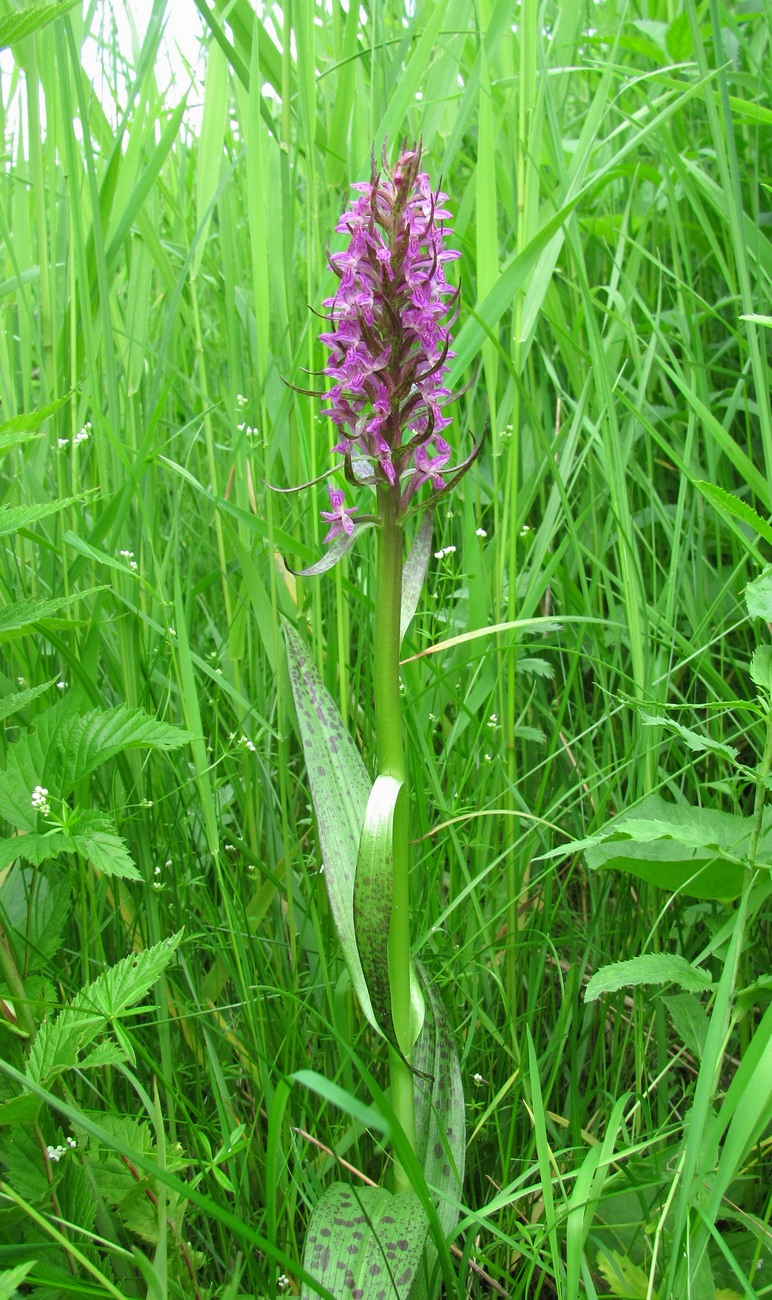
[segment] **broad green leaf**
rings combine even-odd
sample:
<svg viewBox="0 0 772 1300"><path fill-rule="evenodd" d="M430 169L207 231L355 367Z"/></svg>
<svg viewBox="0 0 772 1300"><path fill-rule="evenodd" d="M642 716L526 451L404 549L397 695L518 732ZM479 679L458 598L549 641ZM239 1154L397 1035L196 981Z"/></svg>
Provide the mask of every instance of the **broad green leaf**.
<svg viewBox="0 0 772 1300"><path fill-rule="evenodd" d="M670 24L667 31L666 44L668 54L676 62L683 62L692 58L694 53L694 47L687 13L682 10Z"/></svg>
<svg viewBox="0 0 772 1300"><path fill-rule="evenodd" d="M317 829L331 911L353 986L365 1016L374 1028L378 1028L361 965L355 934L353 907L354 883L359 842L370 792L371 783L359 753L299 636L288 623L283 622L290 678L315 812Z"/></svg>
<svg viewBox="0 0 772 1300"><path fill-rule="evenodd" d="M675 983L689 991L700 991L711 986L711 976L706 972L693 966L684 958L676 954L655 953L646 954L624 961L613 963L598 970L589 980L585 993L585 1000L589 1002L595 1000L603 994L643 984Z"/></svg>
<svg viewBox="0 0 772 1300"><path fill-rule="evenodd" d="M67 12L77 4L79 0L54 0L53 3L34 4L15 11L0 18L0 48L4 48L21 40Z"/></svg>
<svg viewBox="0 0 772 1300"><path fill-rule="evenodd" d="M69 875L51 882L44 873L37 873L27 868L18 867L8 873L0 886L0 904L5 925L19 952L24 952L24 967L29 974L40 969L58 952L64 927L68 919L71 890ZM39 837L22 835L11 842L18 845Z"/></svg>
<svg viewBox="0 0 772 1300"><path fill-rule="evenodd" d="M751 618L759 617L768 622L772 622L772 566L761 575L746 586L745 596L748 613Z"/></svg>
<svg viewBox="0 0 772 1300"><path fill-rule="evenodd" d="M34 833L38 830L39 819L37 811L32 807L32 793L39 784L54 791L54 784L49 778L49 749L41 741L40 734L35 730L22 735L7 748L5 770L0 769L0 813L16 830Z"/></svg>
<svg viewBox="0 0 772 1300"><path fill-rule="evenodd" d="M76 1066L79 1062L81 1052L104 1029L104 1016L69 1006L60 1011L51 1021L47 1021L40 1027L30 1052L25 1073L32 1082L47 1086L61 1073Z"/></svg>
<svg viewBox="0 0 772 1300"><path fill-rule="evenodd" d="M373 1011L380 1031L404 1060L404 1051L398 1040L393 1020L388 954L392 906L394 817L404 784L391 776L381 775L376 778L369 797L360 839L353 896L354 923L359 956Z"/></svg>
<svg viewBox="0 0 772 1300"><path fill-rule="evenodd" d="M438 1193L437 1214L447 1237L458 1222L458 1211L452 1202L460 1199L464 1176L466 1144L465 1105L461 1074L454 1040L440 995L432 986L420 962L418 968L426 1009L423 1027L414 1049L413 1066L420 1074L415 1081L416 1150L427 1182Z"/></svg>
<svg viewBox="0 0 772 1300"><path fill-rule="evenodd" d="M751 868L745 861L750 845L751 819L685 804L672 804L654 794L638 805L633 814L627 813L609 823L600 836L585 849L588 868L621 870L675 893L680 892L700 899L731 899L739 896L750 878ZM757 854L758 861L764 861L772 845L770 817L766 814Z"/></svg>
<svg viewBox="0 0 772 1300"><path fill-rule="evenodd" d="M428 1220L417 1196L410 1191L394 1195L380 1187L357 1187L335 1182L313 1209L308 1230L303 1259L304 1267L313 1278L338 1296L351 1296L361 1300L406 1300L418 1275L428 1231ZM301 1289L301 1300L312 1300L316 1293L307 1283Z"/></svg>
<svg viewBox="0 0 772 1300"><path fill-rule="evenodd" d="M34 1123L40 1112L41 1102L39 1098L29 1093L23 1093L0 1104L0 1127L12 1127L18 1124L27 1124Z"/></svg>
<svg viewBox="0 0 772 1300"><path fill-rule="evenodd" d="M428 508L424 514L416 534L403 570L402 597L400 616L400 643L404 638L417 609L430 557L433 527L433 512Z"/></svg>
<svg viewBox="0 0 772 1300"><path fill-rule="evenodd" d="M757 647L752 656L750 666L750 675L753 682L763 690L772 694L772 646L766 645Z"/></svg>
<svg viewBox="0 0 772 1300"><path fill-rule="evenodd" d="M59 831L36 833L27 833L0 840L0 871L19 859L38 867L46 861L51 861L63 854L74 851L71 836Z"/></svg>

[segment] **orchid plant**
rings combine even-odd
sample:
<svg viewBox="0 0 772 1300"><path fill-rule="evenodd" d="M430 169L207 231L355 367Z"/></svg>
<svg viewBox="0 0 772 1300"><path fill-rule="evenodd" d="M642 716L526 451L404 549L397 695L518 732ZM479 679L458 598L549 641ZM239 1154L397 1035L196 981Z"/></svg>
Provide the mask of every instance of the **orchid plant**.
<svg viewBox="0 0 772 1300"><path fill-rule="evenodd" d="M399 685L399 646L416 608L431 551L432 505L465 473L481 449L478 442L464 462L448 469L452 450L443 435L452 421L446 410L455 397L446 383L459 293L446 279L446 265L460 255L449 246L447 198L421 168L421 146L403 149L394 166L372 164L370 181L354 184L355 196L335 228L347 237L346 246L327 259L338 281L334 295L324 300L328 328L319 338L330 354L324 372L332 381L323 411L336 424L346 483L374 496L374 511L362 514L339 487L331 487L325 555L302 573L315 575L332 567L365 529L376 528L378 541L374 636L375 780L371 777L295 629L285 626L290 676L307 765L332 913L357 999L368 1022L389 1044L390 1094L386 1123L394 1153L394 1191L335 1183L314 1208L305 1251L305 1296L325 1292L363 1300L435 1295L450 1263L445 1239L456 1224L464 1163L464 1102L458 1059L442 1005L423 968L411 956L407 774ZM405 519L423 510L407 561L403 561Z"/></svg>

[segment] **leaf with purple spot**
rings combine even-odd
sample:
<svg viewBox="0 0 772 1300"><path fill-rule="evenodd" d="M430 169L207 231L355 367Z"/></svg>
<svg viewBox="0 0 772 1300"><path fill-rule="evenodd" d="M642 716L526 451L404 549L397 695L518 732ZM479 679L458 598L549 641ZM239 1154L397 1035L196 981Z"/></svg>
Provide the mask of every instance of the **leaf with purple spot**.
<svg viewBox="0 0 772 1300"><path fill-rule="evenodd" d="M428 1230L428 1219L417 1196L411 1192L393 1194L383 1188L373 1187L359 1188L336 1182L327 1191L312 1211L302 1265L317 1282L342 1300L400 1300L410 1295L419 1276ZM305 1282L301 1291L301 1300L311 1300L317 1292Z"/></svg>

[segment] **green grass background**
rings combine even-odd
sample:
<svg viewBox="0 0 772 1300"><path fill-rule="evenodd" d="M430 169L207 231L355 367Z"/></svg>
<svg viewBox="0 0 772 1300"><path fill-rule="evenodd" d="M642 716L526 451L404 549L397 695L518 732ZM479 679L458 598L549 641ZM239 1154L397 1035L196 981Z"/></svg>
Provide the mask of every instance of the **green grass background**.
<svg viewBox="0 0 772 1300"><path fill-rule="evenodd" d="M369 537L330 576L304 581L289 574L321 553L324 484L293 496L273 493L326 471L335 434L315 402L290 390L324 365L319 310L332 282L324 254L352 181L368 175L371 150L422 137L426 166L451 197L462 299L452 380L465 386L450 433L459 456L487 429L485 453L438 513L427 585L405 647L404 702L410 761L415 949L438 982L455 1025L468 1101L468 1165L458 1249L458 1295L669 1297L772 1294L769 1133L743 1155L718 1209L686 1121L696 1097L706 1116L719 1105L769 1001L770 911L764 895L740 933L735 906L676 898L618 874L591 873L572 846L650 793L748 814L754 799L748 777L642 716L665 714L739 748L749 769L765 747L747 664L765 629L748 621L741 595L770 548L698 486L711 483L769 518L772 508L772 421L769 402L770 220L770 4L441 0L293 1L268 13L198 1L209 41L205 76L186 97L204 105L198 134L155 73L167 2L155 0L146 33L123 49L105 11L86 4L12 43L3 85L4 166L0 175L0 398L3 422L65 399L27 438L0 433L2 499L12 505L78 498L53 516L0 541L0 601L93 593L0 648L0 690L60 681L93 706L126 702L190 729L196 740L173 755L108 765L89 791L95 807L116 808L145 886L104 880L75 866L72 909L53 976L64 999L106 962L185 927L181 958L157 988L156 1009L131 1028L137 1070L72 1081L71 1103L109 1114L143 1112L157 1083L155 1118L205 1199L184 1214L197 1277L161 1270L160 1295L273 1296L276 1270L250 1232L299 1261L309 1211L336 1170L332 1151L375 1180L384 1176L386 1154L355 1116L283 1078L309 1067L367 1103L365 1068L385 1083L385 1057L353 1007L329 916L279 634L280 614L297 622L365 755L373 754L371 677L374 550ZM734 933L743 939L730 983L702 1003L727 1018L706 1067L653 987L584 1002L583 985L599 966L647 952L678 952L721 979ZM117 1222L99 1263L128 1295L153 1295L129 1224ZM82 40L96 25L116 126L81 66ZM55 685L8 724L6 742L58 693ZM689 1251L701 1231L710 1242L713 1278ZM0 1220L0 1265L19 1262ZM557 619L560 630L512 626L538 616ZM78 1294L109 1294L93 1275ZM90 421L90 438L59 448Z"/></svg>

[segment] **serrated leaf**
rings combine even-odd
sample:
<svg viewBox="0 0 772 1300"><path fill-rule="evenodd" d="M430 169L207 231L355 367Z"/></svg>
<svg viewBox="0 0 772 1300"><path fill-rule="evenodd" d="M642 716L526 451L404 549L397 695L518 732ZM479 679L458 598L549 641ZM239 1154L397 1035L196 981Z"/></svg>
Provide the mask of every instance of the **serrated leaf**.
<svg viewBox="0 0 772 1300"><path fill-rule="evenodd" d="M79 495L58 499L40 504L0 507L0 536L7 535L37 522L83 500L83 494Z"/></svg>
<svg viewBox="0 0 772 1300"><path fill-rule="evenodd" d="M11 1269L0 1272L0 1300L13 1300L19 1288L35 1264L35 1261L29 1261Z"/></svg>
<svg viewBox="0 0 772 1300"><path fill-rule="evenodd" d="M623 988L647 984L674 983L689 991L696 992L710 987L712 982L708 973L692 965L684 958L677 954L654 953L641 955L631 959L604 966L591 977L584 992L586 1002L594 1001L603 994L617 991Z"/></svg>
<svg viewBox="0 0 772 1300"><path fill-rule="evenodd" d="M80 1071L97 1068L103 1068L104 1066L122 1064L131 1058L123 1046L110 1040L105 1040L80 1059L78 1067Z"/></svg>
<svg viewBox="0 0 772 1300"><path fill-rule="evenodd" d="M689 20L686 11L681 11L670 24L667 31L666 42L667 51L674 62L684 62L693 57L694 49Z"/></svg>
<svg viewBox="0 0 772 1300"><path fill-rule="evenodd" d="M353 1296L360 1300L404 1300L418 1275L428 1231L428 1220L417 1196L409 1191L394 1195L382 1188L356 1188L335 1182L314 1207L309 1225L302 1264L315 1280L337 1295ZM301 1300L312 1300L316 1293L305 1283L301 1291Z"/></svg>
<svg viewBox="0 0 772 1300"><path fill-rule="evenodd" d="M358 852L353 897L354 926L361 965L378 1029L407 1064L406 1052L413 1044L403 1046L399 1043L393 1021L388 952L393 892L393 844L394 820L404 783L388 775L379 775L374 783L367 803ZM415 1032L417 1037L423 1018L423 1003L414 1008Z"/></svg>
<svg viewBox="0 0 772 1300"><path fill-rule="evenodd" d="M748 584L745 590L745 598L749 616L753 618L758 617L768 622L772 622L772 566L759 577Z"/></svg>
<svg viewBox="0 0 772 1300"><path fill-rule="evenodd" d="M0 871L19 859L36 866L40 866L44 862L52 860L64 853L71 852L73 847L69 836L62 832L34 832L11 837L0 841Z"/></svg>
<svg viewBox="0 0 772 1300"><path fill-rule="evenodd" d="M645 726L658 726L680 736L685 742L690 750L694 752L710 752L732 761L736 759L738 752L736 748L710 738L688 728L674 719L664 716L652 715L642 712L641 717Z"/></svg>
<svg viewBox="0 0 772 1300"><path fill-rule="evenodd" d="M41 1099L29 1093L24 1093L0 1104L0 1126L14 1127L21 1124L29 1124L34 1123L39 1114L42 1103Z"/></svg>
<svg viewBox="0 0 772 1300"><path fill-rule="evenodd" d="M400 615L400 644L406 634L417 609L431 553L433 525L433 513L428 508L424 514L416 534L403 570L401 610Z"/></svg>
<svg viewBox="0 0 772 1300"><path fill-rule="evenodd" d="M179 747L191 739L191 735L180 728L163 722L140 709L134 709L122 705L110 710L95 709L68 721L66 728L61 728L57 738L57 748L61 764L61 793L68 794L75 784L109 759L129 749L144 748L169 751Z"/></svg>
<svg viewBox="0 0 772 1300"><path fill-rule="evenodd" d="M43 684L10 694L0 698L0 721L12 715L43 694L58 680L54 677Z"/></svg>
<svg viewBox="0 0 772 1300"><path fill-rule="evenodd" d="M666 1006L676 1030L685 1046L699 1061L701 1060L709 1025L709 1019L705 1010L698 998L691 993L681 993L662 998Z"/></svg>
<svg viewBox="0 0 772 1300"><path fill-rule="evenodd" d="M78 1064L81 1051L100 1033L104 1026L104 1019L101 1015L88 1013L81 1008L66 1007L56 1015L52 1021L44 1023L40 1028L31 1049L25 1073L31 1081L46 1087L60 1074Z"/></svg>
<svg viewBox="0 0 772 1300"><path fill-rule="evenodd" d="M357 946L353 910L354 882L358 849L371 783L361 758L329 694L324 686L297 633L284 621L283 626L290 677L316 818L317 829L331 911L353 986L363 1011L370 1024L377 1029L377 1021L371 1005Z"/></svg>
<svg viewBox="0 0 772 1300"><path fill-rule="evenodd" d="M757 647L752 656L750 666L750 675L752 680L759 688L772 694L772 646L766 645Z"/></svg>
<svg viewBox="0 0 772 1300"><path fill-rule="evenodd" d="M49 619L103 588L95 588L63 597L41 600L21 600L0 609L0 640L20 634L24 629L32 627L38 623Z"/></svg>
<svg viewBox="0 0 772 1300"><path fill-rule="evenodd" d="M669 802L653 794L637 806L634 814L627 813L613 820L585 850L587 865L591 870L610 869L621 870L668 890L703 899L731 899L740 896L752 873L745 860L749 851L752 819L718 811ZM764 861L772 846L772 824L766 815L757 852L758 861Z"/></svg>
<svg viewBox="0 0 772 1300"><path fill-rule="evenodd" d="M5 48L23 39L71 9L77 4L79 0L54 0L54 3L42 3L30 5L6 15L0 18L0 48ZM41 418L48 418L37 412L29 416L16 417L19 419L35 419L39 422ZM54 410L68 399L64 398L50 405ZM48 408L42 408L51 414L52 410ZM8 426L14 423L10 420Z"/></svg>
<svg viewBox="0 0 772 1300"><path fill-rule="evenodd" d="M772 525L766 521L750 506L740 498L711 483L701 480L696 480L695 485L719 510L749 526L760 536L772 544Z"/></svg>
<svg viewBox="0 0 772 1300"><path fill-rule="evenodd" d="M85 811L80 813L70 831L72 850L77 852L105 875L131 879L141 879L141 875L134 863L125 841L119 836L113 822L104 813Z"/></svg>
<svg viewBox="0 0 772 1300"><path fill-rule="evenodd" d="M649 1295L648 1275L642 1269L626 1256L617 1251L604 1248L598 1253L597 1260L598 1269L614 1295L620 1300L646 1300Z"/></svg>
<svg viewBox="0 0 772 1300"><path fill-rule="evenodd" d="M113 1020L144 997L168 965L184 934L181 929L170 937L143 951L131 954L108 969L82 989L72 1001L73 1010L99 1014L108 1020Z"/></svg>
<svg viewBox="0 0 772 1300"><path fill-rule="evenodd" d="M460 1199L464 1176L466 1143L464 1094L459 1063L454 1040L441 999L429 980L420 962L418 968L426 1009L423 1027L414 1049L413 1064L422 1076L415 1079L416 1154L421 1162L426 1182L437 1191L437 1213L446 1237L455 1229L459 1213L453 1202Z"/></svg>

